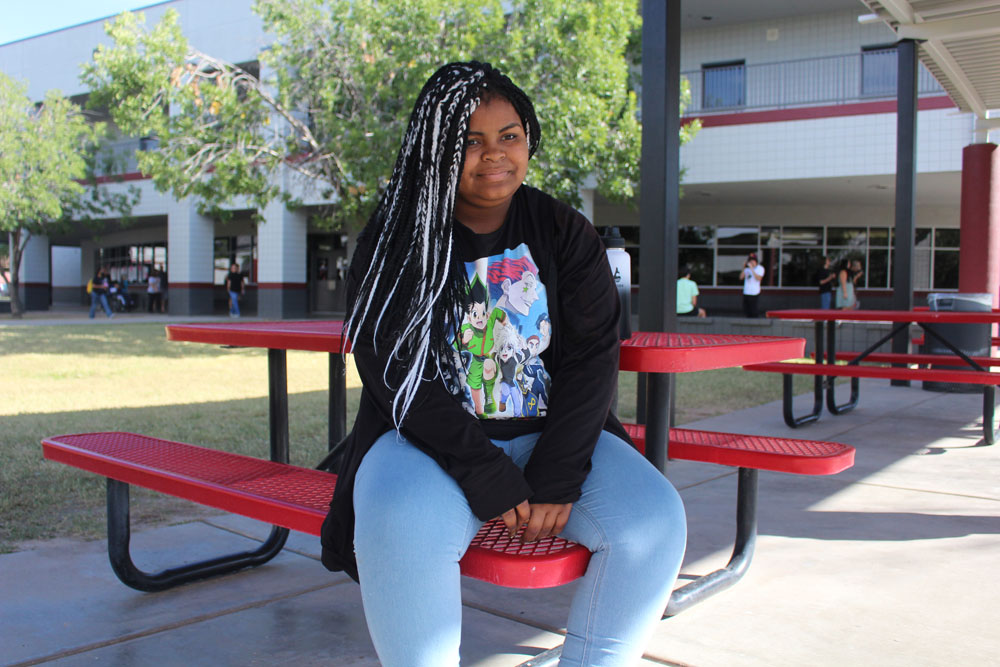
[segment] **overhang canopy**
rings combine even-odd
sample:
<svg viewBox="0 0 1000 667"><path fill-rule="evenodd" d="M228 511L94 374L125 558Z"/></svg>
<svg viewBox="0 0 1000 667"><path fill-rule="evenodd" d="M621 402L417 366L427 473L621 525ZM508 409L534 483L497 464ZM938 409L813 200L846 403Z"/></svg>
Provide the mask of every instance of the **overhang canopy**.
<svg viewBox="0 0 1000 667"><path fill-rule="evenodd" d="M922 62L944 88L961 110L971 112L984 119L1000 117L1000 0L862 0L869 9L894 30L900 39L914 39L920 42L919 57Z"/></svg>

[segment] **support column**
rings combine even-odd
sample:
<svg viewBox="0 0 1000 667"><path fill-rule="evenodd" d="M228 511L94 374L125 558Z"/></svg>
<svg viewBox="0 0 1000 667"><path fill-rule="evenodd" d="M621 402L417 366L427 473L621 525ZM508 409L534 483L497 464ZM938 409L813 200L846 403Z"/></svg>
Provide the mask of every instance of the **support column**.
<svg viewBox="0 0 1000 667"><path fill-rule="evenodd" d="M970 293L990 293L993 298L993 308L1000 306L1000 150L993 142L966 146L963 151L960 222L959 291Z"/></svg>
<svg viewBox="0 0 1000 667"><path fill-rule="evenodd" d="M36 310L48 310L51 302L50 246L48 237L31 235L28 239L22 255L19 274L21 301L25 311Z"/></svg>
<svg viewBox="0 0 1000 667"><path fill-rule="evenodd" d="M643 123L640 176L640 238L642 246L639 270L639 324L642 331L673 332L677 330L676 294L679 199L680 28L681 0L644 0L642 7L642 113ZM674 374L651 374L646 383L645 406L639 391L637 412L646 422L646 456L661 470L665 470L667 459L667 442L674 409ZM644 378L640 375L640 388Z"/></svg>
<svg viewBox="0 0 1000 667"><path fill-rule="evenodd" d="M307 309L306 269L307 255L307 217L303 213L289 210L280 199L274 199L262 212L263 222L258 225L258 316L263 319L281 319L300 318L306 315Z"/></svg>
<svg viewBox="0 0 1000 667"><path fill-rule="evenodd" d="M913 306L913 258L915 239L915 204L917 128L917 85L918 69L917 44L914 40L904 39L897 43L898 72L897 81L897 140L896 163L895 230L893 256L893 310L911 310ZM906 354L909 350L909 332L904 329L892 341L892 352ZM908 386L910 381L892 380L891 385Z"/></svg>
<svg viewBox="0 0 1000 667"><path fill-rule="evenodd" d="M195 203L191 200L174 201L168 210L167 280L167 297L168 311L171 315L200 315L213 313L214 270L214 221L198 212Z"/></svg>

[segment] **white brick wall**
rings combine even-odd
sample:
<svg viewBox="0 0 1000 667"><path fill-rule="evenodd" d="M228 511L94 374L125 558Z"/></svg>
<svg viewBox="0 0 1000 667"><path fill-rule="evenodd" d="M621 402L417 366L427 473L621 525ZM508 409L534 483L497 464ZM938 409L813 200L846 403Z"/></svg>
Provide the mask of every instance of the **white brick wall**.
<svg viewBox="0 0 1000 667"><path fill-rule="evenodd" d="M895 43L895 33L882 23L858 24L857 17L865 9L859 1L858 10L806 16L794 16L773 20L760 21L716 27L708 27L685 31L682 35L681 71L698 70L705 64L745 59L747 65L762 63L856 53L864 46L873 46ZM777 30L777 39L768 42L767 35L769 30ZM795 2L790 2L790 12Z"/></svg>
<svg viewBox="0 0 1000 667"><path fill-rule="evenodd" d="M104 20L99 20L0 46L0 70L29 83L29 95L34 99L41 99L48 89L58 89L68 96L87 92L79 82L80 66L90 60L94 49L100 43L110 43L104 32ZM251 11L252 0L173 0L142 10L150 27L156 24L167 10L172 8L178 11L182 28L192 47L232 62L243 62L255 59L260 50L268 43L259 17Z"/></svg>
<svg viewBox="0 0 1000 667"><path fill-rule="evenodd" d="M864 115L703 128L692 142L682 147L680 159L682 167L686 168L685 184L830 177L895 173L896 131L896 114ZM921 111L918 118L917 172L960 171L962 148L972 142L972 116L950 109Z"/></svg>

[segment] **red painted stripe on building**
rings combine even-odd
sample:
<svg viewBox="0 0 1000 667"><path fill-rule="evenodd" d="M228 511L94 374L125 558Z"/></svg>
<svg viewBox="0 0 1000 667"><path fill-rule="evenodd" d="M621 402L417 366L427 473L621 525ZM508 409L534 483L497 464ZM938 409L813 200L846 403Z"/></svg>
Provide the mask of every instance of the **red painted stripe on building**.
<svg viewBox="0 0 1000 667"><path fill-rule="evenodd" d="M169 289L173 288L180 289L210 289L215 287L214 283L208 282L170 282L165 286Z"/></svg>
<svg viewBox="0 0 1000 667"><path fill-rule="evenodd" d="M701 120L702 127L714 127L788 121L889 113L895 113L897 105L896 100L883 100L872 102L770 110L754 112L750 111L713 115L687 116L682 119L682 123L689 123L697 118ZM947 96L924 97L918 100L918 110L927 110L953 108L958 108Z"/></svg>
<svg viewBox="0 0 1000 667"><path fill-rule="evenodd" d="M258 282L256 286L260 289L273 289L296 290L303 290L307 288L307 283L268 282Z"/></svg>
<svg viewBox="0 0 1000 667"><path fill-rule="evenodd" d="M19 287L30 287L34 288L41 287L49 287L52 285L47 282L39 282L19 281Z"/></svg>
<svg viewBox="0 0 1000 667"><path fill-rule="evenodd" d="M143 180L147 180L152 177L138 172L131 172L126 174L107 176L101 176L94 179L94 183L99 185L118 182L122 182ZM77 179L77 182L83 185L91 185L91 182L83 179Z"/></svg>

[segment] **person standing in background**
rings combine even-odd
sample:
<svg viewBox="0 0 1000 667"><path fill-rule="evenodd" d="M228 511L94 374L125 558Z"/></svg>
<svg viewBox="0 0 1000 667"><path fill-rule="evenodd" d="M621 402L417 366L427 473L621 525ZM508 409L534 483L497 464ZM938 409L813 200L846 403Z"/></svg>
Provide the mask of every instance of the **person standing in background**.
<svg viewBox="0 0 1000 667"><path fill-rule="evenodd" d="M828 256L823 256L823 266L815 273L814 281L818 286L820 298L820 309L831 309L832 305L837 276L835 272L831 269L831 262Z"/></svg>
<svg viewBox="0 0 1000 667"><path fill-rule="evenodd" d="M761 289L761 281L765 273L765 269L758 262L756 253L750 253L746 261L742 272L742 276L744 281L743 292L743 309L745 317L750 318L755 318L759 317L758 308L758 302Z"/></svg>
<svg viewBox="0 0 1000 667"><path fill-rule="evenodd" d="M110 280L107 268L102 266L97 271L92 281L91 292L91 304L89 314L89 318L93 319L95 316L98 301L109 319L114 317L108 299L108 295L110 287Z"/></svg>
<svg viewBox="0 0 1000 667"><path fill-rule="evenodd" d="M851 261L844 259L841 264L837 274L838 278L838 285L835 295L835 308L843 310L850 310L857 309L859 305L856 299L854 280L851 275L852 271Z"/></svg>
<svg viewBox="0 0 1000 667"><path fill-rule="evenodd" d="M149 313L159 312L162 311L162 304L161 281L159 272L155 267L151 269L147 279L147 309Z"/></svg>
<svg viewBox="0 0 1000 667"><path fill-rule="evenodd" d="M237 263L233 262L231 266L225 282L230 301L229 304L229 313L231 317L240 317L239 299L244 293L244 280Z"/></svg>

